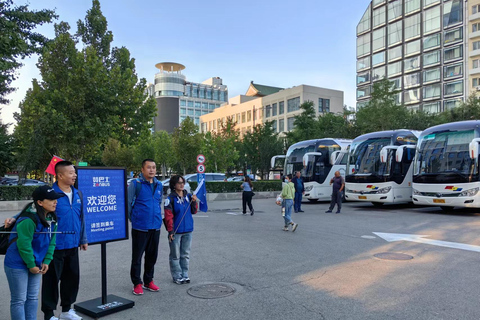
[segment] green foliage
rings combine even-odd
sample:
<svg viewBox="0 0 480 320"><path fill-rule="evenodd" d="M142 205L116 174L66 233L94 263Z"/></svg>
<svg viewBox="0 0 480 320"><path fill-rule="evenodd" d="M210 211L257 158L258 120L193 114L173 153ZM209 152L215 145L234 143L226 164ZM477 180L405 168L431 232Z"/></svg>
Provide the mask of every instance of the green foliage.
<svg viewBox="0 0 480 320"><path fill-rule="evenodd" d="M33 191L38 187L34 186L0 186L0 201L6 201L27 200L31 200Z"/></svg>
<svg viewBox="0 0 480 320"><path fill-rule="evenodd" d="M300 114L295 116L294 125L295 129L287 133L287 138L290 144L305 140L312 139L312 137L318 136L318 131L319 127L316 122L316 114L313 101L307 101L300 105L300 109L304 111Z"/></svg>
<svg viewBox="0 0 480 320"><path fill-rule="evenodd" d="M128 171L132 171L139 170L139 165L134 161L135 156L135 152L134 148L122 146L119 141L111 138L105 146L102 155L102 160L103 164L107 166L122 167L126 167Z"/></svg>
<svg viewBox="0 0 480 320"><path fill-rule="evenodd" d="M19 6L15 5L12 0L0 0L0 73L0 104L7 104L9 101L4 97L16 89L11 87L12 82L16 77L15 71L19 69L22 65L20 60L30 56L35 53L41 53L43 46L49 41L46 37L34 31L37 27L50 22L57 17L53 10L47 10L33 11L29 10L28 5L23 5Z"/></svg>
<svg viewBox="0 0 480 320"><path fill-rule="evenodd" d="M8 125L0 123L0 176L3 176L10 169L14 168L15 164L14 155L14 146L13 137L7 133Z"/></svg>
<svg viewBox="0 0 480 320"><path fill-rule="evenodd" d="M188 172L196 172L196 167L197 165L196 158L202 149L203 141L203 135L198 132L198 128L190 117L188 117L181 123L180 127L175 128L172 138L173 144L173 148L176 159L183 176Z"/></svg>
<svg viewBox="0 0 480 320"><path fill-rule="evenodd" d="M206 182L206 188L208 193L221 193L242 192L241 186L242 182ZM282 183L279 179L274 181L256 181L252 182L254 192L271 191L282 191ZM189 182L192 192L197 188L197 182Z"/></svg>
<svg viewBox="0 0 480 320"><path fill-rule="evenodd" d="M153 140L155 148L155 156L154 158L156 162L157 166L157 170L162 171L162 178L165 179L167 175L167 168L170 168L174 166L176 162L176 160L173 147L172 138L166 131L160 131L154 133Z"/></svg>

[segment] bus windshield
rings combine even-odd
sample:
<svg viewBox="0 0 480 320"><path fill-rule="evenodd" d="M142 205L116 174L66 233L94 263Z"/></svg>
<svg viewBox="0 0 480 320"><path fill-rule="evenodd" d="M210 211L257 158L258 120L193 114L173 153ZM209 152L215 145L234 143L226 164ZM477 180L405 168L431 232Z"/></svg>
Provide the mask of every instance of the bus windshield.
<svg viewBox="0 0 480 320"><path fill-rule="evenodd" d="M385 163L381 163L380 158L380 152L383 147L391 144L391 137L378 137L352 143L350 151L349 166L347 170L348 173L358 175L382 175L385 173L386 167Z"/></svg>
<svg viewBox="0 0 480 320"><path fill-rule="evenodd" d="M415 182L432 182L432 179L439 183L438 176L454 176L454 182L466 182L471 181L471 176L478 173L474 162L469 155L469 144L475 137L475 130L463 130L461 131L448 131L432 133L422 137L419 142L417 155L414 168Z"/></svg>
<svg viewBox="0 0 480 320"><path fill-rule="evenodd" d="M301 171L303 168L303 157L306 153L315 151L315 143L311 143L313 144L295 147L293 146L289 148L286 155L285 166L285 175L292 174L297 171Z"/></svg>

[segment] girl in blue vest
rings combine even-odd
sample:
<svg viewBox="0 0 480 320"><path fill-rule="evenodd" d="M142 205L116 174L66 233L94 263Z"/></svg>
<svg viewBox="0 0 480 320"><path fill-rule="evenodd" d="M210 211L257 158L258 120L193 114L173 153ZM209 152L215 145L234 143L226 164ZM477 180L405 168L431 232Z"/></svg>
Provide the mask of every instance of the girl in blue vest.
<svg viewBox="0 0 480 320"><path fill-rule="evenodd" d="M179 284L190 283L190 279L188 274L189 268L189 260L192 237L192 233L194 229L194 223L192 215L197 213L197 199L196 195L190 195L184 190L185 180L182 176L176 175L171 178L169 184L172 192L167 198L164 203L165 215L165 222L166 228L169 233L169 239L170 251L169 260L171 273L174 283Z"/></svg>
<svg viewBox="0 0 480 320"><path fill-rule="evenodd" d="M34 202L27 205L22 211L18 217L9 239L11 243L7 251L4 262L4 267L9 285L11 295L10 310L12 320L33 320L37 319L38 296L42 275L46 273L53 256L56 243L55 233L57 229L55 212L57 201L62 195L57 193L48 185L43 185L34 190L33 197Z"/></svg>

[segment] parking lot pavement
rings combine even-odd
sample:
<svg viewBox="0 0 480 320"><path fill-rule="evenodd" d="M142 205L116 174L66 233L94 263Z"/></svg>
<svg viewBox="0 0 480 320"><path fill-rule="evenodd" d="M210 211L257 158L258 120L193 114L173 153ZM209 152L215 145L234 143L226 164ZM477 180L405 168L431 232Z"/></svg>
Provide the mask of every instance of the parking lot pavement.
<svg viewBox="0 0 480 320"><path fill-rule="evenodd" d="M209 203L210 212L196 214L190 263L191 284L177 285L172 282L169 272L166 232L162 230L159 256L156 268L155 282L161 287L160 292L147 292L142 296L133 296L129 274L131 250L130 240L107 243L108 292L135 301L136 307L104 317L107 319L383 319L479 319L480 311L477 301L480 294L480 278L477 271L480 260L480 253L468 250L480 245L480 217L475 210L445 214L439 208L417 207L409 205L374 207L368 203L345 203L341 214L325 213L328 203L303 203L303 213L293 213L293 220L300 225L294 233L282 231L283 221L279 207L274 204L274 199L254 200L255 215L242 215L240 201L219 201ZM81 283L78 302L100 297L100 246L96 245L81 253ZM215 299L200 299L187 294L188 289L207 292L201 285L219 284L236 291L227 297ZM423 239L438 240L407 240L388 242L373 233L426 235ZM8 286L2 270L0 280L4 294L0 296L0 308L6 317L9 304ZM388 253L387 259L397 258L399 253L413 258L408 260L385 260L374 256L380 253ZM446 243L467 244L471 247L449 248L441 245ZM210 294L219 293L218 286L212 286ZM44 317L39 310L38 319Z"/></svg>

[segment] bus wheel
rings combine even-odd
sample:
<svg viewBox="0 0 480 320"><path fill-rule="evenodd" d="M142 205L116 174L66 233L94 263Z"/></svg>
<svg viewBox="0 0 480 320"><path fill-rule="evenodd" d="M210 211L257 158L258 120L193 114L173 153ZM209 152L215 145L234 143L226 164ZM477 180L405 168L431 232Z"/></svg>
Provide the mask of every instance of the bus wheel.
<svg viewBox="0 0 480 320"><path fill-rule="evenodd" d="M372 204L376 207L380 207L384 205L384 203L382 202L372 202Z"/></svg>
<svg viewBox="0 0 480 320"><path fill-rule="evenodd" d="M453 208L455 207L447 206L441 206L441 209L445 212L449 212L453 211Z"/></svg>
<svg viewBox="0 0 480 320"><path fill-rule="evenodd" d="M319 200L317 199L307 199L310 201L308 202L315 203Z"/></svg>

